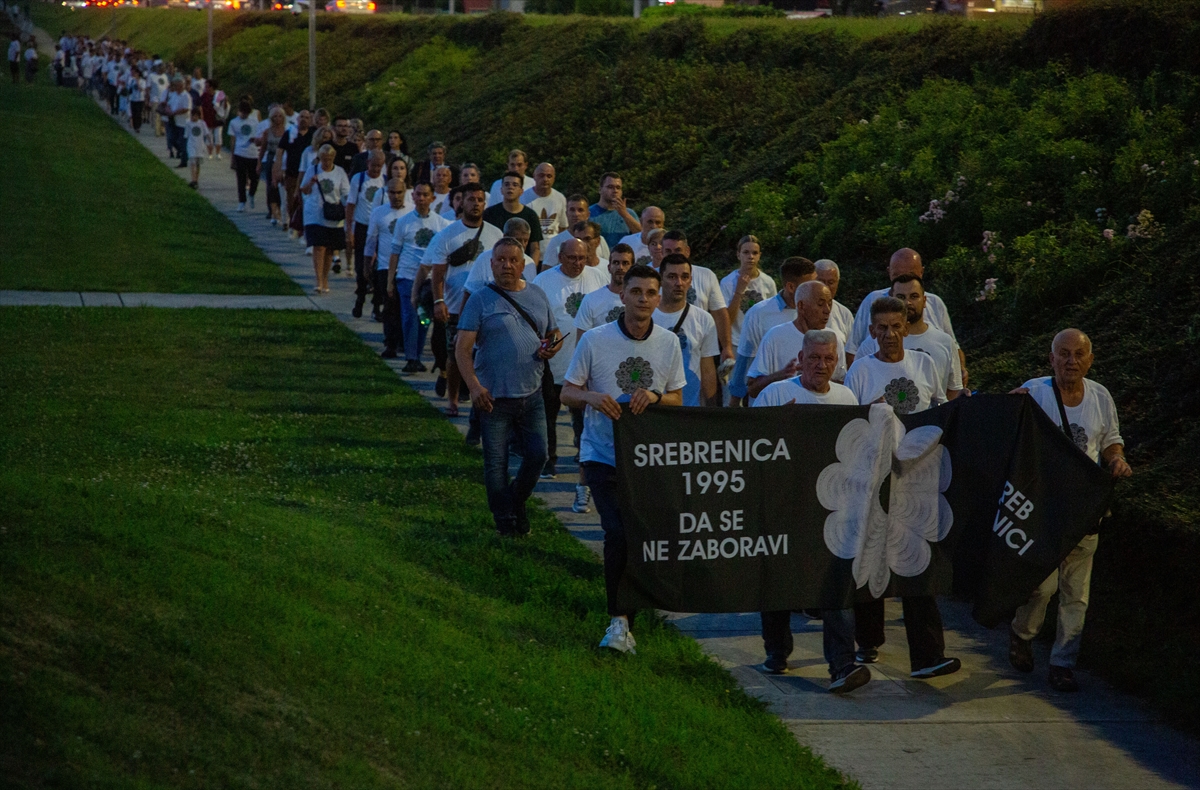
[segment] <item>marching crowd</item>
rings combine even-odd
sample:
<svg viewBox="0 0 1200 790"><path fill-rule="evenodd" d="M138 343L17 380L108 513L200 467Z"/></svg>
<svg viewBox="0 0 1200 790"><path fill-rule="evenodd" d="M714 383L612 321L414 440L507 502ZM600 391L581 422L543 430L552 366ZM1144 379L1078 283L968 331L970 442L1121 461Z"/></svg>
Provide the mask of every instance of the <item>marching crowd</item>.
<svg viewBox="0 0 1200 790"><path fill-rule="evenodd" d="M636 212L626 201L621 174L605 172L596 185L598 197L555 189L558 173L548 160L535 165L521 149L509 152L505 171L487 187L477 164L450 165L446 145L434 141L416 162L401 132L369 129L354 119L272 103L263 119L248 96L233 107L213 80L184 75L119 43L62 37L62 81L92 91L137 132L148 118L197 183L200 160L220 159L223 143L231 147L240 210L253 209L262 182L270 224L290 233L312 253L317 295L328 293L331 273L355 278L354 316L361 319L369 297L372 317L383 324L386 359L404 358L403 372L420 372L427 338L449 414L457 416L461 397L470 393L471 442L483 445L486 495L499 535L517 538L530 530L525 504L538 481L558 475L557 418L566 407L581 470L573 510L586 514L595 505L604 531L604 566L611 621L600 646L632 654L636 644L630 626L635 614L618 607L616 593L628 556L618 498L613 422L652 406L768 407L789 404L887 404L903 415L970 395L967 363L943 300L925 289L923 259L914 249L897 249L886 265L886 278L852 310L837 300L841 270L831 259L784 258L775 277L762 266L763 246L752 234L736 243L737 268L723 277L692 260L687 236L655 205ZM1053 375L1032 378L1015 392L1027 392L1082 451L1117 477L1129 476L1113 398L1103 386L1086 377L1093 360L1090 338L1078 329L1064 329L1054 338L1048 361ZM1009 661L1022 672L1035 668L1030 642L1041 628L1051 596L1059 592L1057 628L1048 681L1055 690L1075 691L1074 667L1086 612L1096 534L1088 535L1016 613L1009 631ZM834 692L845 693L866 683L885 637L882 599L845 610L822 610L825 655ZM941 615L934 597L903 598L912 677L928 678L958 671L960 660L946 656ZM789 611L762 613L766 672L786 673L792 646ZM508 472L513 451L521 460L515 476Z"/></svg>

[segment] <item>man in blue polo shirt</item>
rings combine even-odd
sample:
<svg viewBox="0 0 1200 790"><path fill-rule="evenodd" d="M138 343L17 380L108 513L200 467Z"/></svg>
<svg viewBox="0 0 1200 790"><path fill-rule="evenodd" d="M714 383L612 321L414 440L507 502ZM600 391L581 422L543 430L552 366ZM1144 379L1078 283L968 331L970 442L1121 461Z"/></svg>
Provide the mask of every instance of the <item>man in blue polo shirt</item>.
<svg viewBox="0 0 1200 790"><path fill-rule="evenodd" d="M610 248L619 243L626 235L641 232L641 224L636 215L629 210L623 197L623 183L620 175L614 172L607 172L601 176L599 202L590 206L589 211L590 218L600 225L602 236Z"/></svg>

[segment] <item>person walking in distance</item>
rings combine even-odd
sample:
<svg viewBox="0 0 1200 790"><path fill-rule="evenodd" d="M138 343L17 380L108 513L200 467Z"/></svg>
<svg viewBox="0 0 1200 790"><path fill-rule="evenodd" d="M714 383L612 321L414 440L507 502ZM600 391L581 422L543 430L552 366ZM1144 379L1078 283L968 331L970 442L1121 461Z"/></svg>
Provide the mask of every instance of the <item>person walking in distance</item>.
<svg viewBox="0 0 1200 790"><path fill-rule="evenodd" d="M356 319L361 317L366 296L371 289L373 275L364 258L371 214L377 203L377 197L385 192L384 166L387 159L381 150L372 151L366 169L350 177L350 192L347 204L347 245L354 253L356 285L355 298L352 314ZM372 317L379 320L377 311Z"/></svg>
<svg viewBox="0 0 1200 790"><path fill-rule="evenodd" d="M191 119L184 128L191 179L189 186L197 190L201 163L204 159L211 139L207 126L203 120L202 113L199 107L194 107L191 112Z"/></svg>
<svg viewBox="0 0 1200 790"><path fill-rule="evenodd" d="M552 163L544 162L536 167L534 173L534 185L523 192L520 198L520 202L531 209L539 219L543 239L550 239L566 227L566 199L562 193L555 189L556 171ZM463 171L464 180L466 175L464 166Z"/></svg>
<svg viewBox="0 0 1200 790"><path fill-rule="evenodd" d="M661 303L652 318L655 324L668 329L679 338L685 368L686 384L683 391L683 406L690 407L710 405L717 392L716 361L719 355L716 326L711 316L701 309L687 302L687 294L692 285L690 261L684 256L676 254L664 257L659 270L663 278Z"/></svg>
<svg viewBox="0 0 1200 790"><path fill-rule="evenodd" d="M176 153L180 160L177 167L184 168L188 166L188 159L187 146L184 136L183 128L191 118L192 98L184 89L184 83L182 77L176 77L171 81L170 89L165 102L165 114L168 119L168 140L171 147Z"/></svg>
<svg viewBox="0 0 1200 790"><path fill-rule="evenodd" d="M523 279L524 253L522 242L506 237L494 243L492 259L493 281L468 299L460 314L455 352L458 367L470 391L473 409L479 413L488 504L500 536L520 536L531 531L525 505L535 486L546 455L546 432L540 392L544 365L558 354L561 335L544 292ZM510 440L516 442L522 465L510 481L508 473Z"/></svg>
<svg viewBox="0 0 1200 790"><path fill-rule="evenodd" d="M623 180L619 174L612 172L601 175L599 201L589 207L589 218L600 224L602 234L610 247L620 243L627 234L639 233L641 229L640 220L629 210L623 195Z"/></svg>
<svg viewBox="0 0 1200 790"><path fill-rule="evenodd" d="M1091 339L1080 330L1072 328L1059 332L1053 340L1050 354L1051 376L1031 379L1013 392L1030 394L1041 408L1093 462L1107 466L1113 478L1131 477L1132 471L1124 456L1124 443L1120 434L1115 401L1104 386L1086 377L1094 360ZM1092 566L1099 536L1094 531L1084 537L1061 564L1033 593L1026 604L1017 609L1010 626L1009 660L1021 672L1032 672L1035 666L1030 642L1041 629L1049 603L1056 590L1059 594L1056 635L1049 663L1048 684L1058 692L1074 692L1080 689L1073 673L1079 651L1089 597Z"/></svg>
<svg viewBox="0 0 1200 790"><path fill-rule="evenodd" d="M241 212L245 211L248 203L250 209L254 210L254 204L259 178L259 148L256 142L255 123L251 117L252 105L248 98L244 98L239 101L237 113L229 125L234 144L233 157L233 165L235 170L239 205L237 210Z"/></svg>
<svg viewBox="0 0 1200 790"><path fill-rule="evenodd" d="M627 565L627 538L619 507L613 421L625 418L625 407L631 415L641 414L651 405L680 406L686 381L682 353L676 336L651 320L661 300L661 275L649 266L633 266L625 276L622 297L624 312L617 320L584 333L563 379L562 402L570 408L584 409L584 428L579 454L604 532L604 566L607 608L611 621L599 646L627 653L637 652L630 624L635 613L618 605L617 587Z"/></svg>
<svg viewBox="0 0 1200 790"><path fill-rule="evenodd" d="M419 315L420 286L415 281L429 242L451 222L430 210L433 197L432 186L427 182L421 182L412 189L411 198L415 205L413 210L400 217L393 231L388 267L387 292L390 300L395 293L401 310L400 317L406 363L403 370L409 373L423 372L427 369L419 360L424 345L429 317ZM395 358L398 348L387 346L388 322L396 318L384 309L385 343L383 358ZM446 372L443 368L440 372L443 382Z"/></svg>
<svg viewBox="0 0 1200 790"><path fill-rule="evenodd" d="M383 323L385 348L397 349L402 343L401 307L394 288L388 289L389 262L393 236L400 217L407 211L403 203L406 192L404 183L392 179L386 183L386 201L371 211L363 251L364 272L373 279L373 313ZM361 305L356 316L361 316Z"/></svg>
<svg viewBox="0 0 1200 790"><path fill-rule="evenodd" d="M316 281L315 293L324 294L329 292L328 281L334 250L345 248L344 222L346 217L345 204L349 194L349 180L344 171L335 164L336 152L330 144L321 145L318 159L306 172L300 188L301 193L306 196L304 218L307 241L313 252L313 262Z"/></svg>

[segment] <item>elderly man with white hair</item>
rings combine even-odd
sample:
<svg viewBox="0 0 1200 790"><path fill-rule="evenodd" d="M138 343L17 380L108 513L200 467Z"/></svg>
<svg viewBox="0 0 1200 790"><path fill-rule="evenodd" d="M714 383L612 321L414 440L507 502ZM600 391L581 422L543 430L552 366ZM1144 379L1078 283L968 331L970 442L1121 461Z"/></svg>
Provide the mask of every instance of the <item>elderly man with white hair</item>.
<svg viewBox="0 0 1200 790"><path fill-rule="evenodd" d="M1052 376L1030 379L1013 393L1029 393L1042 409L1091 460L1107 467L1114 478L1130 477L1133 473L1125 459L1115 403L1105 387L1086 377L1094 360L1091 339L1081 330L1070 328L1058 333L1053 340L1049 359L1052 370ZM1058 692L1074 692L1080 689L1073 673L1079 650L1089 596L1091 572L1099 537L1094 532L1085 536L1060 565L1033 593L1027 603L1016 611L1010 627L1009 660L1021 672L1032 672L1035 664L1030 642L1040 631L1049 601L1057 590L1059 596L1056 637L1049 661L1048 684Z"/></svg>
<svg viewBox="0 0 1200 790"><path fill-rule="evenodd" d="M830 380L837 366L841 340L834 331L813 329L804 333L799 375L769 384L754 403L754 407L778 406L792 404L840 405L853 406L859 403L849 388ZM870 669L855 662L855 612L851 609L822 609L823 633L823 650L831 679L829 691L833 693L847 693L870 681ZM762 669L771 674L785 674L788 670L787 660L793 649L793 640L790 625L791 611L761 612L763 641L767 657Z"/></svg>
<svg viewBox="0 0 1200 790"><path fill-rule="evenodd" d="M839 383L845 379L847 368L845 360L844 337L838 330L828 328L832 299L829 289L816 280L800 284L795 291L796 316L794 320L774 326L764 335L748 373L748 394L754 398L771 383L792 377L796 374L798 362L808 331L830 329L837 341L837 362L832 378Z"/></svg>

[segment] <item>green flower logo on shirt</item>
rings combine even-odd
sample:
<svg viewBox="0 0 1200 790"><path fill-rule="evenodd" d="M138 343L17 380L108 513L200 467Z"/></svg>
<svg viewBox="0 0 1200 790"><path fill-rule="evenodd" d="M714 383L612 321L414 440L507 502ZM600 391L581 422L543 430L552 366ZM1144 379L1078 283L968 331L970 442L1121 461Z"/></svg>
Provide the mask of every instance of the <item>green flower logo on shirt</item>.
<svg viewBox="0 0 1200 790"><path fill-rule="evenodd" d="M764 299L761 293L757 291L747 290L744 294L741 303L741 310L743 313L747 312L755 305L759 303Z"/></svg>
<svg viewBox="0 0 1200 790"><path fill-rule="evenodd" d="M330 195L334 193L335 187L333 180L328 178L319 180L320 188L322 195Z"/></svg>
<svg viewBox="0 0 1200 790"><path fill-rule="evenodd" d="M394 233L394 229L397 222L397 218L393 218L388 224L388 233L390 234Z"/></svg>
<svg viewBox="0 0 1200 790"><path fill-rule="evenodd" d="M368 203L373 202L378 191L378 186L371 186L366 189L365 193L365 197Z"/></svg>
<svg viewBox="0 0 1200 790"><path fill-rule="evenodd" d="M419 228L414 235L414 242L417 247L424 248L428 246L428 245L435 235L434 231L428 228Z"/></svg>
<svg viewBox="0 0 1200 790"><path fill-rule="evenodd" d="M638 389L649 389L653 386L654 375L653 370L649 362L640 357L629 357L619 365L616 374L616 382L624 394L632 394Z"/></svg>
<svg viewBox="0 0 1200 790"><path fill-rule="evenodd" d="M619 319L623 315L624 309L623 305L617 305L610 310L607 315L605 321L606 323L610 323Z"/></svg>
<svg viewBox="0 0 1200 790"><path fill-rule="evenodd" d="M691 285L687 293L687 302L690 304L695 305L697 300L697 293L695 287Z"/></svg>
<svg viewBox="0 0 1200 790"><path fill-rule="evenodd" d="M197 126L193 126L191 130L192 136L199 136L201 133L201 129Z"/></svg>
<svg viewBox="0 0 1200 790"><path fill-rule="evenodd" d="M565 304L565 308L568 314L573 318L577 314L579 307L585 296L581 293L572 293L567 298Z"/></svg>
<svg viewBox="0 0 1200 790"><path fill-rule="evenodd" d="M240 136L249 136L252 132L252 127L248 124L243 124L240 129Z"/></svg>
<svg viewBox="0 0 1200 790"><path fill-rule="evenodd" d="M915 383L906 377L898 377L890 382L885 388L884 396L885 402L891 406L897 414L910 414L917 408L919 397L919 391Z"/></svg>

